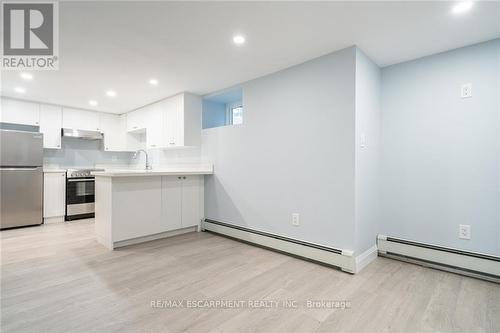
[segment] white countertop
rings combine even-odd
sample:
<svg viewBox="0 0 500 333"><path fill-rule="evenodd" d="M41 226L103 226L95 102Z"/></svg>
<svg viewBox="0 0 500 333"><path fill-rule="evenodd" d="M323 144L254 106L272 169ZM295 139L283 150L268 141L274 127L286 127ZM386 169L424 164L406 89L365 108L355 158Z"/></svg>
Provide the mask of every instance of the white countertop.
<svg viewBox="0 0 500 333"><path fill-rule="evenodd" d="M166 176L173 175L171 176L180 175L208 175L213 174L213 165L202 165L198 166L180 167L165 168L161 168L149 170L137 169L112 169L104 171L92 172L93 175L97 177L126 177L149 176Z"/></svg>
<svg viewBox="0 0 500 333"><path fill-rule="evenodd" d="M62 172L64 173L68 170L64 169L56 169L48 168L44 168L43 171L45 173L62 173Z"/></svg>

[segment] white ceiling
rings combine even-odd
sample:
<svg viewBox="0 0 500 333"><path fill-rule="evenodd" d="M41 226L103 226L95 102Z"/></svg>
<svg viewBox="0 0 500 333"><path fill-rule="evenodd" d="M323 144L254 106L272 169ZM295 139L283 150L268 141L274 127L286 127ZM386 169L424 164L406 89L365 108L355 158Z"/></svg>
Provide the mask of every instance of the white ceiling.
<svg viewBox="0 0 500 333"><path fill-rule="evenodd" d="M2 95L88 109L90 98L100 102L95 109L108 112L122 113L183 91L205 94L249 80L354 44L359 45L380 67L495 38L500 37L500 2L477 2L470 12L459 16L451 15L452 2L211 2L60 2L60 70L33 72L34 78L30 83L21 79L18 72L2 71ZM248 42L240 48L232 43L234 33L242 33ZM118 95L113 98L106 97L105 90L114 89ZM18 86L26 89L25 95L16 94L13 89ZM153 77L159 80L159 85L153 87L147 82Z"/></svg>

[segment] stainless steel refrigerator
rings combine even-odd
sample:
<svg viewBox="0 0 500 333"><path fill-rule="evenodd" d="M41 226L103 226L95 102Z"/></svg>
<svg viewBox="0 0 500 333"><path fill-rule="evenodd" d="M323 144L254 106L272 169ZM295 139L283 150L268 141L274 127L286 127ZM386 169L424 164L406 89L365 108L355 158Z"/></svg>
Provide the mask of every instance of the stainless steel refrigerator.
<svg viewBox="0 0 500 333"><path fill-rule="evenodd" d="M31 225L37 225L43 223L43 217L42 213L43 205L43 134L39 133L9 130L0 130L0 220L0 229Z"/></svg>

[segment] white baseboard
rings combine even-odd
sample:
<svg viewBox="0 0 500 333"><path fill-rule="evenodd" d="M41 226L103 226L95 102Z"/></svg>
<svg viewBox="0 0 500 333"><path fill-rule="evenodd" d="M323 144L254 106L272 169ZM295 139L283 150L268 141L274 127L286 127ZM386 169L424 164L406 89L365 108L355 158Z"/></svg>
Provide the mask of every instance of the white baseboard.
<svg viewBox="0 0 500 333"><path fill-rule="evenodd" d="M334 266L341 268L344 272L355 273L355 261L352 251L348 250L337 249L321 245L303 241L265 232L211 220L206 220L202 222L202 229L227 236L247 242L255 244L282 252Z"/></svg>
<svg viewBox="0 0 500 333"><path fill-rule="evenodd" d="M44 224L48 224L61 223L65 222L65 217L63 216L58 216L54 217L46 217L42 220L44 220Z"/></svg>
<svg viewBox="0 0 500 333"><path fill-rule="evenodd" d="M378 235L377 245L380 255L386 256L392 258L420 264L426 266L439 269L476 277L498 282L500 281L500 257L491 255L451 248L425 243L382 235Z"/></svg>
<svg viewBox="0 0 500 333"><path fill-rule="evenodd" d="M370 263L377 258L378 254L378 250L377 245L373 245L373 246L365 251L359 255L355 257L355 273L358 273Z"/></svg>
<svg viewBox="0 0 500 333"><path fill-rule="evenodd" d="M114 242L112 244L112 250L117 248L141 243L159 239L171 237L191 232L196 232L198 227L199 226L194 226L190 227L186 227L186 228L169 231L156 234L125 240ZM109 246L105 246L109 248Z"/></svg>

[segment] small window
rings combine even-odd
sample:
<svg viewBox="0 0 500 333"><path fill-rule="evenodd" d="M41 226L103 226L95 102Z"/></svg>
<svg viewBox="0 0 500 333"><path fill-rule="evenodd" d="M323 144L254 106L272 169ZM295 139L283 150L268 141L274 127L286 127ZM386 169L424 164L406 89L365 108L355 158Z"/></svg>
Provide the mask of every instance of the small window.
<svg viewBox="0 0 500 333"><path fill-rule="evenodd" d="M204 129L224 126L239 125L243 124L243 109L244 105L242 88L233 88L235 89L227 90L209 95L203 98L202 127Z"/></svg>
<svg viewBox="0 0 500 333"><path fill-rule="evenodd" d="M243 123L243 107L241 106L231 107L231 124L235 125L239 125Z"/></svg>

